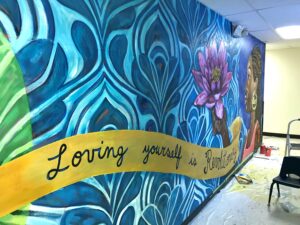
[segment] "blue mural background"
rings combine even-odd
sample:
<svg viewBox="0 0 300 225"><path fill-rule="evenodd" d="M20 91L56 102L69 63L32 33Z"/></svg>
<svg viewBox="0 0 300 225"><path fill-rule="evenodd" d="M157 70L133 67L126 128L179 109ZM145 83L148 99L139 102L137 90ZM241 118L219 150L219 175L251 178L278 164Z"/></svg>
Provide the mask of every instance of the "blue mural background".
<svg viewBox="0 0 300 225"><path fill-rule="evenodd" d="M264 56L264 44L252 37L237 39L231 37L230 24L226 19L194 0L79 0L75 1L69 0L0 0L0 26L8 38L19 62L23 73L30 106L34 149L69 136L96 131L132 129L161 132L201 146L223 147L221 136L213 133L211 112L205 107L195 107L194 101L201 90L196 84L190 70L199 68L197 54L213 42L224 42L227 54L228 69L233 75L228 92L222 99L227 110L227 126L239 115L244 119L240 139L240 151L242 151L249 124L249 116L245 110L244 93L247 60L253 47L259 45ZM184 176L158 173L135 172L92 177L54 192L32 203L27 221L28 224L148 224L171 225L180 224L206 199L219 187L226 177L207 180L195 180Z"/></svg>

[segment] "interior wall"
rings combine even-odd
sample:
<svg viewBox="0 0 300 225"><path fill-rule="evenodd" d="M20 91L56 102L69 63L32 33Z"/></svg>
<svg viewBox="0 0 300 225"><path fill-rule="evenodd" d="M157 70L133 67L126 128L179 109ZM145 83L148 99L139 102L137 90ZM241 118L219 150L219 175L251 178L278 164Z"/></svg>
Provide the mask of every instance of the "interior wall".
<svg viewBox="0 0 300 225"><path fill-rule="evenodd" d="M264 132L276 133L281 134L286 134L287 130L288 122L293 119L300 118L300 103L298 105L300 93L299 83L300 84L299 68L300 48L289 49L266 50L265 82L264 109ZM292 128L292 133L299 135L300 133L300 122L296 122Z"/></svg>
<svg viewBox="0 0 300 225"><path fill-rule="evenodd" d="M66 150L66 145L61 145L59 155L42 158L44 164L37 171L48 168L42 181L47 184L37 191L50 190L14 213L10 211L0 222L8 221L12 224L102 224L121 225L125 224L144 225L180 225L218 189L229 173L219 173L234 160L231 169L250 156L260 139L261 115L263 92L265 44L253 37L232 38L230 21L194 0L107 0L100 1L44 0L40 1L2 1L0 23L4 35L0 35L2 65L15 68L15 72L0 69L0 88L8 103L0 105L1 119L0 133L1 137L0 154L0 163L8 167L18 158L23 159L57 142L64 143L71 135L80 139L71 146L73 151L85 149L84 153L76 152L71 159L61 162L57 160ZM91 146L81 134L104 133L110 130L134 130L146 134L151 131L160 137L170 136L174 141L163 144L176 145L176 141L183 141L199 147L203 163L197 163L196 157L189 155L190 161L185 160L188 170L202 175L208 170L213 171L214 177L200 179L180 173L181 168L170 167L165 163L157 163L151 168L146 170L145 163L133 164L127 157L123 163L129 163L128 170L100 161L100 165L112 169L102 173L91 172L92 175L52 190L52 182L63 182L71 177L63 175L65 170L70 171L71 160L76 176L88 171L94 160L80 164L81 159ZM163 154L154 148L159 144L145 137L143 141L152 141L152 154L168 156L170 161L176 157L174 151ZM27 196L26 190L36 190L34 183L26 188L18 186L18 180L13 183L18 193ZM235 137L231 127L237 121L242 127ZM56 175L60 172L57 180L46 180L51 170ZM137 138L130 142L132 147L143 142ZM49 165L49 161L58 161L56 170ZM10 179L10 174L21 175L12 169L6 176ZM213 147L216 153L215 158L208 154ZM139 156L144 152L138 148L135 155ZM234 154L226 154L226 145ZM112 142L123 146L116 137ZM30 164L33 168L37 159L32 159ZM18 87L11 88L16 84L15 80L19 80ZM29 165L23 164L23 172ZM11 77L12 72L19 76ZM84 149L81 142L85 143Z"/></svg>

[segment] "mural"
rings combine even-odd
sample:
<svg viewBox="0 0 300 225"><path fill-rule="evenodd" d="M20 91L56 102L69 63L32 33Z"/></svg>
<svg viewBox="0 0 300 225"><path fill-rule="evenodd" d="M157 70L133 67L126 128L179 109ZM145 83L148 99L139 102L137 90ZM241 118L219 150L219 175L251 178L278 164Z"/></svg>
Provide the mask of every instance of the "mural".
<svg viewBox="0 0 300 225"><path fill-rule="evenodd" d="M250 128L249 126L247 137L243 154L243 160L251 153L261 145L261 130L262 124L261 117L262 109L260 96L260 91L262 72L262 66L261 53L259 47L254 47L248 59L247 68L247 79L245 95L245 100L246 110L250 115Z"/></svg>
<svg viewBox="0 0 300 225"><path fill-rule="evenodd" d="M102 131L125 130L141 130L165 134L193 144L210 148L223 148L233 143L233 133L228 129L239 116L243 119L239 139L239 156L236 167L246 155L248 146L254 146L255 134L260 133L261 107L263 90L264 44L252 37L237 39L231 37L229 21L194 0L92 0L88 1L54 0L21 0L11 1L1 0L0 5L0 27L3 33L0 38L0 82L1 90L0 122L1 126L0 173L18 158L37 152L42 147L75 135ZM120 172L106 175L92 176L48 194L15 211L0 218L2 224L152 224L171 225L180 224L215 191L227 176L208 179L196 179L178 174L163 173L155 172ZM10 171L16 177L18 171Z"/></svg>
<svg viewBox="0 0 300 225"><path fill-rule="evenodd" d="M228 71L228 64L226 58L226 50L222 41L219 48L217 52L216 42L213 42L212 46L206 48L206 60L201 52L198 53L198 56L200 71L192 70L196 82L202 91L197 97L194 103L196 105L202 106L205 104L206 107L212 110L212 116L213 130L215 134L218 133L222 135L222 141L224 146L228 146L230 142L226 123L227 113L223 103L222 98L228 91L230 82L232 78L232 73Z"/></svg>

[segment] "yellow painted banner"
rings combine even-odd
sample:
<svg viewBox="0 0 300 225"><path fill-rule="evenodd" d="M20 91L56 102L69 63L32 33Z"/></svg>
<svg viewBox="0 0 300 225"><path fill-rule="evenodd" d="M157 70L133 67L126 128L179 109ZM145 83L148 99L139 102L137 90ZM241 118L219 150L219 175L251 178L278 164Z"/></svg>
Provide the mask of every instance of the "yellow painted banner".
<svg viewBox="0 0 300 225"><path fill-rule="evenodd" d="M241 123L241 119L237 118L231 126L232 138L232 144L224 149L202 147L186 142L170 136L159 133L133 130L125 130L98 132L74 136L55 142L40 148L0 167L0 186L1 190L0 201L0 217L5 215L47 194L66 186L92 176L121 172L142 171L149 171L167 173L174 173L183 175L198 179L208 179L222 176L227 174L234 166L238 158L239 146L239 138Z"/></svg>

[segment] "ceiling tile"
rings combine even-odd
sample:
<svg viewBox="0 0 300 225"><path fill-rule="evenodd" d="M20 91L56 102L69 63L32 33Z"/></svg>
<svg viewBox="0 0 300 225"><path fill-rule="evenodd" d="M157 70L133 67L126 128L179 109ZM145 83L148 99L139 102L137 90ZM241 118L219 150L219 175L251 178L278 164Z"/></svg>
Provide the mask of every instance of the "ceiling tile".
<svg viewBox="0 0 300 225"><path fill-rule="evenodd" d="M266 30L260 31L250 32L251 34L260 40L267 43L271 43L281 41L281 39L273 30L269 29L270 30Z"/></svg>
<svg viewBox="0 0 300 225"><path fill-rule="evenodd" d="M274 29L281 26L289 25L293 25L300 24L300 0L199 0L200 2L224 16L230 21L237 24L241 25L247 28L251 34L266 43L285 42L276 33ZM298 46L298 44L293 45L284 43L282 46Z"/></svg>
<svg viewBox="0 0 300 225"><path fill-rule="evenodd" d="M295 4L297 5L293 5L278 7L263 10L259 10L259 12L264 19L274 28L276 28L282 26L291 25L295 25L300 24L300 4Z"/></svg>
<svg viewBox="0 0 300 225"><path fill-rule="evenodd" d="M227 16L225 17L229 20L234 23L236 23L246 27L249 31L253 31L264 30L269 29L269 27L261 17L255 12L251 12L247 13L244 13L235 15Z"/></svg>
<svg viewBox="0 0 300 225"><path fill-rule="evenodd" d="M300 0L246 0L253 8L258 9L263 9L273 7L275 7L287 5L300 3Z"/></svg>
<svg viewBox="0 0 300 225"><path fill-rule="evenodd" d="M203 4L212 9L220 14L224 16L229 15L245 12L248 12L252 10L248 3L243 0L199 0L199 2L203 3Z"/></svg>

